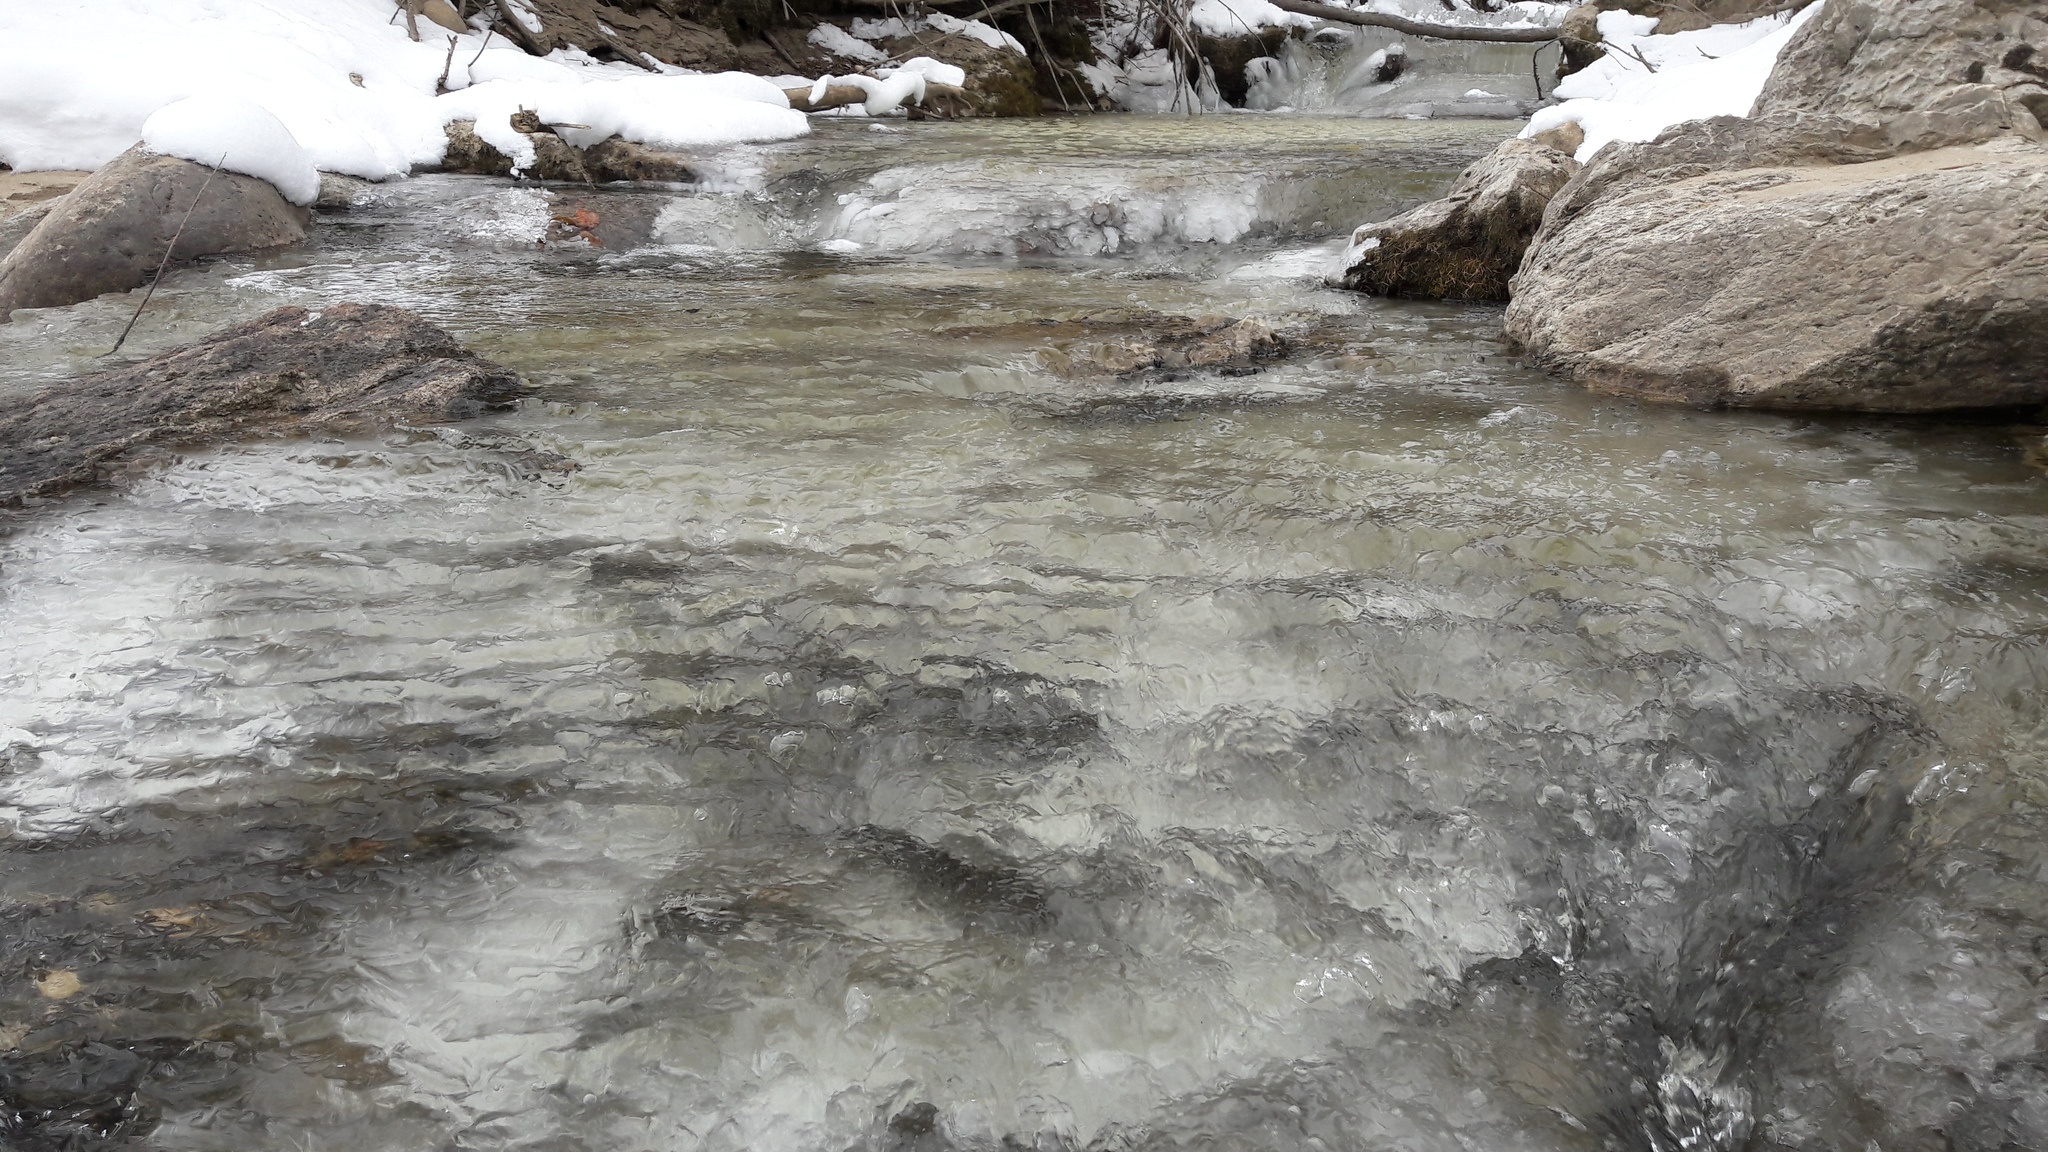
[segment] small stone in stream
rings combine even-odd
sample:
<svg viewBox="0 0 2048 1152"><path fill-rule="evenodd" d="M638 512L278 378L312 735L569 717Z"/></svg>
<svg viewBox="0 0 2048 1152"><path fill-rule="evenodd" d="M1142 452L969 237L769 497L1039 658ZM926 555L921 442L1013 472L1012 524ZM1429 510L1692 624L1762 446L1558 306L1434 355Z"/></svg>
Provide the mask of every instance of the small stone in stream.
<svg viewBox="0 0 2048 1152"><path fill-rule="evenodd" d="M111 292L127 291L150 281L176 237L175 261L184 262L208 255L262 250L302 242L311 214L289 202L268 182L143 150L139 144L91 175L68 194L0 262L0 322L16 309L65 306Z"/></svg>
<svg viewBox="0 0 2048 1152"><path fill-rule="evenodd" d="M13 447L0 458L0 506L96 481L126 454L150 444L185 445L209 443L261 432L350 431L394 423L462 420L511 406L524 392L515 374L462 348L450 335L410 311L378 305L339 304L318 312L288 306L137 364L84 376L0 407L0 441Z"/></svg>
<svg viewBox="0 0 2048 1152"><path fill-rule="evenodd" d="M1154 315L1127 320L1113 317L1091 318L1048 326L1047 337L1071 334L1080 338L1062 342L1041 356L1052 370L1069 377L1106 376L1130 377L1149 372L1215 370L1235 375L1245 374L1286 353L1286 342L1260 320L1210 316L1194 318Z"/></svg>

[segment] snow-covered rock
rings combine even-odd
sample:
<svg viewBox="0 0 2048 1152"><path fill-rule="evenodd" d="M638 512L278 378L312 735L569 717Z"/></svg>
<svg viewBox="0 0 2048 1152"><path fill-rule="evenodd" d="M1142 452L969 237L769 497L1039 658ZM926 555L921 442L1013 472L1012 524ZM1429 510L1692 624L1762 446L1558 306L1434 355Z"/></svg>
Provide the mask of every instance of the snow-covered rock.
<svg viewBox="0 0 2048 1152"><path fill-rule="evenodd" d="M151 277L168 252L176 261L189 261L206 255L267 249L303 241L309 213L289 202L270 181L213 169L181 158L153 154L138 145L93 174L56 205L0 263L0 321L15 309L60 306L139 286Z"/></svg>
<svg viewBox="0 0 2048 1152"><path fill-rule="evenodd" d="M260 105L233 96L205 95L174 102L153 113L142 125L141 142L151 152L206 164L268 181L290 202L303 206L312 204L319 194L319 175L307 154L283 123Z"/></svg>
<svg viewBox="0 0 2048 1152"><path fill-rule="evenodd" d="M1675 124L1718 116L1749 116L1780 53L1804 23L1822 9L1816 4L1789 18L1771 17L1666 36L1655 34L1657 20L1619 11L1600 13L1598 24L1607 53L1561 82L1553 94L1564 102L1536 113L1522 134L1528 137L1576 122L1586 135L1576 158L1584 162L1612 141L1648 141Z"/></svg>
<svg viewBox="0 0 2048 1152"><path fill-rule="evenodd" d="M2048 145L2048 87L2029 67L2032 45L2048 43L2048 13L1960 0L1823 0L1783 46L1751 114L1682 122L1647 143L1614 143L1598 152L1555 198L1515 282L1507 333L1535 359L1603 390L1711 404L1910 411L2048 401Z"/></svg>

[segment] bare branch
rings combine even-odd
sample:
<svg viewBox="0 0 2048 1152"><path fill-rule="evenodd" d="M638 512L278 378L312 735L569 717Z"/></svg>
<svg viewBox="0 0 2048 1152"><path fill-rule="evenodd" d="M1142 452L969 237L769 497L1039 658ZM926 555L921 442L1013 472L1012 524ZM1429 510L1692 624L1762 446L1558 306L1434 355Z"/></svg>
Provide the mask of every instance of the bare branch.
<svg viewBox="0 0 2048 1152"><path fill-rule="evenodd" d="M1541 43L1557 40L1560 34L1556 28L1514 28L1434 24L1376 12L1355 10L1307 0L1272 0L1275 6L1283 10L1326 20L1363 26L1388 28L1408 35L1447 40L1511 43Z"/></svg>

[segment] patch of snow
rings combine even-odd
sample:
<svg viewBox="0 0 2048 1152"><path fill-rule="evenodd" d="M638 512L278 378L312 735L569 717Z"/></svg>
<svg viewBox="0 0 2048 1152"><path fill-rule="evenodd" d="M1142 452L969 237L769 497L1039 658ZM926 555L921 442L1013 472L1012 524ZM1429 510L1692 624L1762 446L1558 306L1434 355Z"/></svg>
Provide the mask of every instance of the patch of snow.
<svg viewBox="0 0 2048 1152"><path fill-rule="evenodd" d="M906 102L923 102L929 83L957 84L965 78L964 70L925 57L918 57L897 67L881 70L881 76L860 75L822 76L814 83L809 94L812 104L822 100L831 85L857 86L867 95L862 105L825 110L816 115L852 115L879 116L894 113Z"/></svg>
<svg viewBox="0 0 2048 1152"><path fill-rule="evenodd" d="M208 95L188 98L164 106L151 115L141 127L141 141L151 152L207 164L270 182L291 203L310 206L319 196L320 177L312 162L287 127L262 106L231 96Z"/></svg>
<svg viewBox="0 0 2048 1152"><path fill-rule="evenodd" d="M1013 36L979 20L965 19L934 12L917 19L907 20L901 17L875 18L857 18L850 24L850 35L858 40L870 41L905 37L927 29L970 37L990 47L1026 54L1023 45Z"/></svg>
<svg viewBox="0 0 2048 1152"><path fill-rule="evenodd" d="M1464 96L1468 98L1502 99L1507 98L1500 94L1494 93L1483 89L1476 88L1465 91Z"/></svg>
<svg viewBox="0 0 2048 1152"><path fill-rule="evenodd" d="M749 76L652 75L627 63L599 64L577 51L537 59L495 37L459 35L452 58L441 34L415 44L382 0L123 0L117 20L99 0L39 0L35 3L0 3L0 161L21 170L99 167L141 139L144 123L161 108L192 97L234 98L261 107L282 124L317 169L379 180L439 162L445 151L444 125L452 120L536 107L546 119L608 127L643 143L680 147L792 138L809 130L776 86ZM539 22L514 2L514 12L532 28ZM435 95L446 66L449 95Z"/></svg>
<svg viewBox="0 0 2048 1152"><path fill-rule="evenodd" d="M982 21L955 17L940 13L934 12L926 15L925 22L931 28L944 33L962 35L976 40L991 48L1006 49L1022 55L1026 54L1023 45L1012 35Z"/></svg>
<svg viewBox="0 0 2048 1152"><path fill-rule="evenodd" d="M1626 39L1650 37L1661 22L1659 18L1638 15L1625 11L1606 11L1598 14L1596 21L1602 40L1618 42Z"/></svg>
<svg viewBox="0 0 2048 1152"><path fill-rule="evenodd" d="M921 22L913 23L898 17L882 18L857 18L850 24L850 35L867 41L898 38L910 35L924 26Z"/></svg>
<svg viewBox="0 0 2048 1152"><path fill-rule="evenodd" d="M803 115L789 109L787 96L770 82L744 73L680 76L633 75L593 80L488 80L432 101L442 122L473 118L478 135L512 159L516 174L534 161L532 142L509 126L512 114L530 108L569 144L583 148L614 135L657 148L683 148L802 136L803 130L791 131L791 118L801 122Z"/></svg>
<svg viewBox="0 0 2048 1152"><path fill-rule="evenodd" d="M958 87L963 86L966 79L966 71L955 65L942 62L930 57L919 56L904 62L894 68L877 70L877 75L886 78L898 73L909 72L923 75L928 82Z"/></svg>
<svg viewBox="0 0 2048 1152"><path fill-rule="evenodd" d="M1269 27L1314 27L1317 22L1312 18L1280 9L1268 0L1197 0L1188 12L1188 19L1199 31L1215 36L1237 36Z"/></svg>
<svg viewBox="0 0 2048 1152"><path fill-rule="evenodd" d="M834 55L867 64L877 64L887 60L887 55L869 43L850 34L838 25L830 23L820 23L807 36L808 43Z"/></svg>
<svg viewBox="0 0 2048 1152"><path fill-rule="evenodd" d="M1586 139L1575 155L1583 163L1613 141L1647 142L1675 124L1718 116L1748 117L1783 48L1801 26L1827 4L1822 0L1789 18L1775 17L1663 36L1622 31L1642 24L1607 20L1627 13L1604 13L1600 21L1604 36L1611 27L1618 35L1607 37L1607 55L1561 83L1554 93L1564 102L1537 112L1520 134L1526 138L1576 121L1584 129Z"/></svg>

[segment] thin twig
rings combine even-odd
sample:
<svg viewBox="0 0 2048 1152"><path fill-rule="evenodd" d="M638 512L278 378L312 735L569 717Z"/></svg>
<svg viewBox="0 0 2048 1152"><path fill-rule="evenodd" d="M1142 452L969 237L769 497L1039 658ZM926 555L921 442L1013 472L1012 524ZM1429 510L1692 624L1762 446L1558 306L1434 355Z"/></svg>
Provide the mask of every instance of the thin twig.
<svg viewBox="0 0 2048 1152"><path fill-rule="evenodd" d="M197 205L225 160L225 152L212 168L200 187L179 226L175 232L144 297L114 346L106 355L111 356L118 353L135 326L159 284L185 227L196 209Z"/></svg>
<svg viewBox="0 0 2048 1152"><path fill-rule="evenodd" d="M1535 85L1536 96L1539 101L1544 98L1538 64L1541 53L1545 45L1539 44L1532 52L1531 61L1532 79Z"/></svg>
<svg viewBox="0 0 2048 1152"><path fill-rule="evenodd" d="M1612 46L1633 57L1642 64L1652 74L1657 72L1655 65L1648 61L1639 48L1632 46L1626 46L1616 43Z"/></svg>
<svg viewBox="0 0 2048 1152"><path fill-rule="evenodd" d="M476 55L465 68L472 69L479 60L487 47L496 28L497 16L493 13L488 15L488 21L485 34Z"/></svg>
<svg viewBox="0 0 2048 1152"><path fill-rule="evenodd" d="M1072 115L1073 107L1067 101L1058 63L1049 50L1036 22L1035 17L1028 3L1024 9L1030 29L1055 85L1056 93L1065 111Z"/></svg>
<svg viewBox="0 0 2048 1152"><path fill-rule="evenodd" d="M437 94L444 94L448 92L447 84L452 68L452 58L459 38L455 35L451 34L448 38L448 49L444 63L444 69L437 83Z"/></svg>

